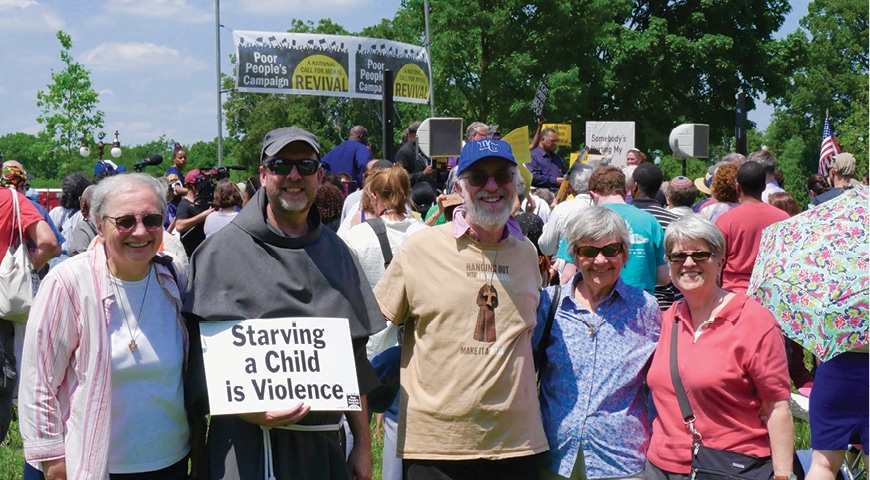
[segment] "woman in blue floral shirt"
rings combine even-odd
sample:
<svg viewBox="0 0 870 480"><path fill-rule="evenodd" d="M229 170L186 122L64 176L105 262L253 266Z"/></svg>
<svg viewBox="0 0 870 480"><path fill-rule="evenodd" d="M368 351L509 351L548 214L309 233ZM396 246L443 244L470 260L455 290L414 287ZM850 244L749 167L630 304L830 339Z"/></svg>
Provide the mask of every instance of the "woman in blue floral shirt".
<svg viewBox="0 0 870 480"><path fill-rule="evenodd" d="M545 458L542 479L564 479L643 478L646 451L651 432L651 419L644 379L647 363L656 347L661 327L661 315L654 296L626 284L618 277L629 256L630 238L625 221L613 210L602 207L590 207L580 211L566 229L565 237L579 273L560 292L555 318L546 348L548 362L539 373L542 416L550 448ZM555 287L542 291L533 343L537 347L542 338Z"/></svg>

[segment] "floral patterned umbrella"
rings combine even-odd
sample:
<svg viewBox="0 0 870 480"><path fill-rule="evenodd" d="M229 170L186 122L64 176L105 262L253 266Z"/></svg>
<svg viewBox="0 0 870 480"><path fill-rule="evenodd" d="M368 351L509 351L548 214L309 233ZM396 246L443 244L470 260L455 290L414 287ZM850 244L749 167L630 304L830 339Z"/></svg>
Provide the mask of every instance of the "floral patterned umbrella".
<svg viewBox="0 0 870 480"><path fill-rule="evenodd" d="M870 218L868 208L868 190L864 187L856 187L835 198L789 219L769 226L763 233L748 292L772 312L781 323L784 333L825 361L839 354L868 344L868 307L870 255L867 233Z"/></svg>

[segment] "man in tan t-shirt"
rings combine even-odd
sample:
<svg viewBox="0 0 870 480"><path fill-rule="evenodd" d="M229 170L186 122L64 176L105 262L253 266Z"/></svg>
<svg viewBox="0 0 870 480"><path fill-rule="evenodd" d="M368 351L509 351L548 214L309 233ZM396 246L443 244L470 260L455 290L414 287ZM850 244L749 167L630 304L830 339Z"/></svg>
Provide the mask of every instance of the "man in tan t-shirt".
<svg viewBox="0 0 870 480"><path fill-rule="evenodd" d="M374 290L382 311L389 322L406 325L403 341L399 426L397 453L402 459L406 479L462 478L539 479L539 454L548 449L540 416L530 340L539 296L539 278L536 249L522 234L518 223L510 216L517 192L516 162L506 141L486 139L467 143L460 154L456 187L466 202L455 211L452 222L419 232L407 238Z"/></svg>

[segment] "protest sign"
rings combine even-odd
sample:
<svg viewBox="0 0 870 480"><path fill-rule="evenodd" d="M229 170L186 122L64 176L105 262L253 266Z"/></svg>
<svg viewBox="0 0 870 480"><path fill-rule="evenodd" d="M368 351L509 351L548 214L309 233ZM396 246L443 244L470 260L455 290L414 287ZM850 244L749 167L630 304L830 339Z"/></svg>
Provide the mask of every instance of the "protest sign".
<svg viewBox="0 0 870 480"><path fill-rule="evenodd" d="M627 165L626 156L629 149L635 147L635 122L591 122L586 122L586 147L598 149L604 156L610 158L610 164L621 167Z"/></svg>
<svg viewBox="0 0 870 480"><path fill-rule="evenodd" d="M427 103L429 98L429 59L424 47L399 42L372 38L330 35L246 31L233 31L237 55L236 90L249 92L321 95L381 100L383 94L384 70L390 69L394 74L394 100L415 103Z"/></svg>
<svg viewBox="0 0 870 480"><path fill-rule="evenodd" d="M349 328L347 319L335 318L271 318L201 323L202 347L211 414L215 415L284 410L301 401L313 410L361 410L360 398Z"/></svg>
<svg viewBox="0 0 870 480"><path fill-rule="evenodd" d="M572 147L572 130L570 124L543 124L541 129L551 128L557 132L558 139L557 146L563 146Z"/></svg>
<svg viewBox="0 0 870 480"><path fill-rule="evenodd" d="M532 104L532 111L536 117L542 117L545 103L546 102L549 89L547 85L542 81L540 81Z"/></svg>
<svg viewBox="0 0 870 480"><path fill-rule="evenodd" d="M513 155L518 164L518 171L520 176L525 180L527 195L531 187L532 175L527 166L531 159L529 148L529 129L526 125L513 130L507 134L501 136L501 140L505 141L511 145Z"/></svg>

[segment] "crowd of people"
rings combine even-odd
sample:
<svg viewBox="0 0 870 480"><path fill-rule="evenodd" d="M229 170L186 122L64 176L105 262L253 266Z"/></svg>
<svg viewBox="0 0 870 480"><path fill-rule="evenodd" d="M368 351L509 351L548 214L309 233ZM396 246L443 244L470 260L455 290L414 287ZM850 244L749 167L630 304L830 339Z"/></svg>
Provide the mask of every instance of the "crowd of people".
<svg viewBox="0 0 870 480"><path fill-rule="evenodd" d="M9 429L16 386L27 479L368 479L372 477L372 409L384 434L382 479L690 479L699 445L759 459L758 479L791 480L795 474L791 387L826 407L810 410L813 464L806 478L832 480L850 443L868 449L867 389L856 392L858 408L837 412L836 372L848 371L868 385L866 345L827 366L826 389L815 388L800 345L784 337L777 318L746 292L764 229L803 210L776 180L776 157L768 150L726 156L701 178L664 178L661 169L633 147L626 166L567 163L556 153L559 133L538 122L527 166L518 165L513 149L479 121L468 126L461 153L441 171L416 146L417 121L410 125L395 159L373 159L365 127L353 126L346 141L327 153L313 134L297 126L274 129L263 137L258 173L238 184L226 178L215 182L212 196L203 202L203 171L186 169L187 152L176 143L171 167L161 179L102 165L96 179L77 172L64 179L61 206L49 212L23 195L28 176L20 162L4 161L0 199L0 252L26 240L39 281L27 324L0 320L0 438ZM199 330L200 323L289 317L347 318L362 409L344 412L316 410L293 400L282 410L210 416ZM857 187L854 156L842 152L834 160L829 178L812 176L806 187L815 206ZM391 361L402 375L390 389L382 368ZM20 220L12 214L13 195L20 205ZM532 173L530 185L521 179L521 167Z"/></svg>

